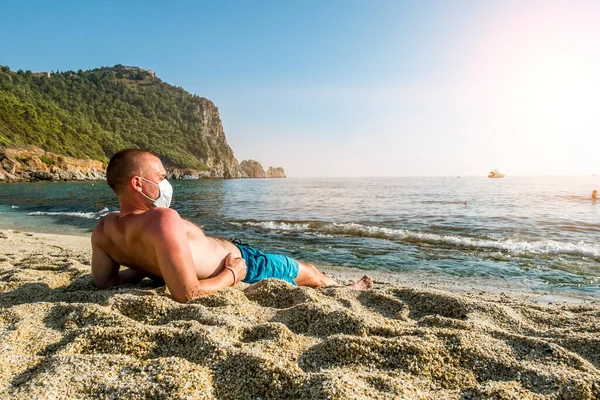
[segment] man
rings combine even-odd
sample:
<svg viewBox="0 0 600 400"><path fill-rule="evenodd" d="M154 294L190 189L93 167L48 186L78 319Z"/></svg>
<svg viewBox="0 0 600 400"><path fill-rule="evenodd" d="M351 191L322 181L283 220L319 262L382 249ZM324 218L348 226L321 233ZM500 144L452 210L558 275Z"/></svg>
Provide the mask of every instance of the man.
<svg viewBox="0 0 600 400"><path fill-rule="evenodd" d="M336 285L335 281L320 272L311 264L280 255L266 254L249 246L237 245L227 240L206 236L201 228L179 216L175 210L169 208L172 193L172 189L166 178L166 172L159 158L150 152L136 149L127 149L119 152L112 157L107 168L107 182L117 195L121 211L110 213L100 220L92 234L92 279L95 286L102 288L129 283L135 283L146 277L163 279L175 301L185 302L200 296L212 293L241 281L252 283L268 278L278 278L297 285L314 287ZM364 290L372 288L372 280L367 276L349 287ZM121 265L129 268L120 270Z"/></svg>

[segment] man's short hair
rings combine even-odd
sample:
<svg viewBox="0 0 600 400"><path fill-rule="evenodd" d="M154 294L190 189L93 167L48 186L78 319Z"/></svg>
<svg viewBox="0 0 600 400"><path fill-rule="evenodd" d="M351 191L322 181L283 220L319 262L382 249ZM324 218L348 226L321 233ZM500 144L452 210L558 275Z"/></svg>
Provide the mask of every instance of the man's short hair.
<svg viewBox="0 0 600 400"><path fill-rule="evenodd" d="M113 155L110 160L107 167L106 176L108 185L118 194L122 188L126 186L132 176L140 176L144 174L144 166L139 162L145 155L151 155L156 157L156 155L150 151L138 149L124 149Z"/></svg>

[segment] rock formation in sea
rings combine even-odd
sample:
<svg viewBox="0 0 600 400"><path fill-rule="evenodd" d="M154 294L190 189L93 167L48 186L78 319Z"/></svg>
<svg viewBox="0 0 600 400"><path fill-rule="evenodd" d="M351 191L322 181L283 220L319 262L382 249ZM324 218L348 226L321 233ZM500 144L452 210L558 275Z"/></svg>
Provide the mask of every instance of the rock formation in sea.
<svg viewBox="0 0 600 400"><path fill-rule="evenodd" d="M283 168L279 167L270 167L266 173L261 164L254 160L243 160L239 165L241 173L241 177L246 178L286 178Z"/></svg>
<svg viewBox="0 0 600 400"><path fill-rule="evenodd" d="M267 178L286 178L286 176L283 168L281 167L269 167L269 168L265 174L266 179Z"/></svg>
<svg viewBox="0 0 600 400"><path fill-rule="evenodd" d="M239 164L242 175L242 177L247 178L265 178L265 172L261 164L254 160L244 160Z"/></svg>

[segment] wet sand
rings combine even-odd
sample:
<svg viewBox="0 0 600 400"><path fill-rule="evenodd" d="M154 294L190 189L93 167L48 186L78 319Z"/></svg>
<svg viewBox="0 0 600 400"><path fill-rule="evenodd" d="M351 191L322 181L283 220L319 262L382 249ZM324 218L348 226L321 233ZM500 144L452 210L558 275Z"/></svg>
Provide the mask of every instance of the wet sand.
<svg viewBox="0 0 600 400"><path fill-rule="evenodd" d="M280 399L284 398L531 399L600 399L600 306L597 302L585 303L555 302L548 304L528 300L526 296L491 291L444 289L441 285L386 278L385 272L375 273L375 291L359 292L340 287L314 289L293 287L281 281L267 280L255 285L240 284L184 305L170 300L167 290L148 281L101 291L91 285L89 239L85 237L27 233L5 230L0 231L0 398L127 398L131 399L158 398ZM338 268L328 271L342 282L358 277L360 272Z"/></svg>

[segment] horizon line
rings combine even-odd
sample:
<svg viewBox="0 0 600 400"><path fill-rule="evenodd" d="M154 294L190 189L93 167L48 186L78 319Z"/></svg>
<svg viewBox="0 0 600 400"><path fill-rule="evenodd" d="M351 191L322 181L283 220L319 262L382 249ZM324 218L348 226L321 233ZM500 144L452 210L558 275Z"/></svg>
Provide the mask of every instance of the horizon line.
<svg viewBox="0 0 600 400"><path fill-rule="evenodd" d="M536 175L507 175L503 178L490 178L485 175L405 175L383 176L294 176L288 176L285 178L347 178L351 179L358 178L453 178L457 179L462 178L472 178L476 177L492 179L503 179L511 177L516 177L520 178L527 177L585 177L600 176L600 174L546 174L542 175L538 174ZM279 178L271 178L275 180Z"/></svg>

